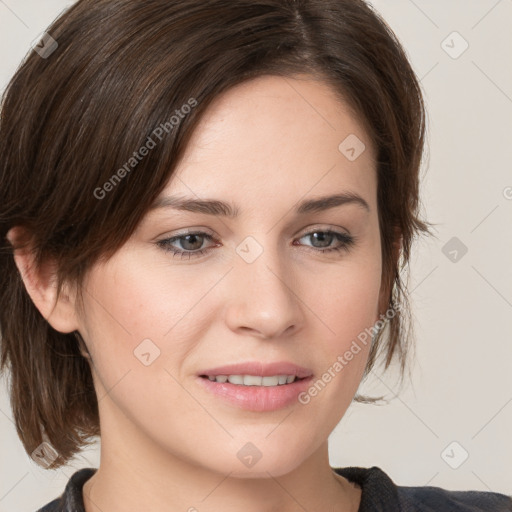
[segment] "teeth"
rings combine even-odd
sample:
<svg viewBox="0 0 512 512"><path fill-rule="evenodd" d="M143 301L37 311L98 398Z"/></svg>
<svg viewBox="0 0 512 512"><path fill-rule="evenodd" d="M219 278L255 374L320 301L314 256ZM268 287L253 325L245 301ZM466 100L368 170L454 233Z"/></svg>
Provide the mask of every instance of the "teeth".
<svg viewBox="0 0 512 512"><path fill-rule="evenodd" d="M220 382L218 383L223 383L227 382L228 378L229 377L224 375L220 375L216 377L209 376L209 379L215 381Z"/></svg>
<svg viewBox="0 0 512 512"><path fill-rule="evenodd" d="M297 379L295 375L288 375L265 376L266 377L247 375L219 375L217 376L208 376L209 381L215 381L220 383L224 383L228 381L232 384L250 386L268 386L266 387L288 384L293 382Z"/></svg>

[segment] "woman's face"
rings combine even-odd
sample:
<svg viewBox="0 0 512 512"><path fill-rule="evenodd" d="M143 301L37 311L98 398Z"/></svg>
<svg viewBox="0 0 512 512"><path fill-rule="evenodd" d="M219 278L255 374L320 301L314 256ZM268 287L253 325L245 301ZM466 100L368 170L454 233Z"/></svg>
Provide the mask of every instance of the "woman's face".
<svg viewBox="0 0 512 512"><path fill-rule="evenodd" d="M328 86L318 82L265 76L233 88L215 102L195 133L182 162L153 209L149 211L127 243L108 261L95 265L84 282L84 310L79 329L91 353L102 426L102 445L116 438L137 458L139 447L160 457L178 459L233 476L281 475L291 471L320 450L350 404L361 379L371 344L357 341L358 335L377 321L381 284L381 253L377 207L377 186L374 150L366 133ZM224 366L246 363L262 364L262 368L229 371L229 375L294 374L294 369L264 367L277 361L306 368L310 380L270 387L218 383L201 376L204 371ZM237 216L222 215L217 204L212 215L204 206L193 211L173 208L169 196L196 201L217 201L229 204ZM300 208L304 202L347 193L362 200L336 201ZM356 340L360 350L349 359L344 355ZM317 382L317 391L308 392Z"/></svg>

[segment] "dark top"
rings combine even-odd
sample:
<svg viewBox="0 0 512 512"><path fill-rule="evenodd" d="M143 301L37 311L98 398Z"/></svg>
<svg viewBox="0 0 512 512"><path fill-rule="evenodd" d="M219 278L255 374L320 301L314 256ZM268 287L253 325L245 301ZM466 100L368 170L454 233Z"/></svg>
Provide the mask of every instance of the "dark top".
<svg viewBox="0 0 512 512"><path fill-rule="evenodd" d="M396 486L387 474L376 466L369 468L354 467L338 468L332 468L336 473L357 484L362 490L359 512L512 512L512 497L500 493L473 491L449 491L438 487L424 486ZM82 494L82 488L85 482L95 473L96 469L92 468L85 468L75 472L68 482L62 495L42 508L37 512L85 512Z"/></svg>

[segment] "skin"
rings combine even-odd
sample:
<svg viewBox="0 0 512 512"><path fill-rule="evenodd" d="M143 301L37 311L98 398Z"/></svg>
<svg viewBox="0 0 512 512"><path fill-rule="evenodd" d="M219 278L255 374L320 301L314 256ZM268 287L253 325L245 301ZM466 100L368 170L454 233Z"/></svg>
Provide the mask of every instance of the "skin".
<svg viewBox="0 0 512 512"><path fill-rule="evenodd" d="M218 98L195 133L184 158L162 195L176 194L229 201L241 209L238 219L161 208L149 211L129 240L110 260L95 265L84 282L84 312L79 313L71 284L56 305L50 266L32 271L29 254L16 252L16 261L33 301L54 328L63 332L80 331L92 356L91 364L99 405L102 434L100 469L83 487L86 512L167 511L255 511L338 510L357 512L361 490L333 472L329 464L327 438L345 414L359 385L368 356L369 342L307 406L297 402L273 413L245 411L228 404L201 388L195 375L201 369L245 361L290 361L311 369L318 379L349 347L358 334L378 321L386 295L381 285L382 265L377 206L377 181L374 149L360 123L327 85L306 76L292 78L265 76L239 85ZM292 211L296 202L337 192L355 192L367 201L370 212L354 203L300 216ZM215 241L173 242L174 249L212 248L202 256L180 259L154 243L181 233L187 228L213 234ZM321 253L324 246L307 234L330 229L357 238L351 249ZM354 161L349 161L337 147L351 133L366 143L366 150ZM235 248L250 235L264 248L262 254L250 264L238 255ZM135 348L147 337L160 349L160 356L146 367L134 355ZM250 468L241 463L236 453L249 441L263 454L260 460ZM335 237L327 247L341 245Z"/></svg>

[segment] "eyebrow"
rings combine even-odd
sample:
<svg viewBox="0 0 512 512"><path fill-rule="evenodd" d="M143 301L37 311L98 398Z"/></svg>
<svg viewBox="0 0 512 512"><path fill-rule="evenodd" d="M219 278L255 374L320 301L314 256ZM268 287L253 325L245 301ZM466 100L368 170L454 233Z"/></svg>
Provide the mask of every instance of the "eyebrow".
<svg viewBox="0 0 512 512"><path fill-rule="evenodd" d="M194 199L177 196L164 196L159 198L151 205L150 210L162 208L170 208L179 210L233 218L239 217L240 209L236 206L223 201L212 199ZM344 205L350 204L354 204L370 212L370 208L366 200L357 194L352 192L345 192L343 193L304 200L297 205L294 210L298 214L303 214L323 211Z"/></svg>

